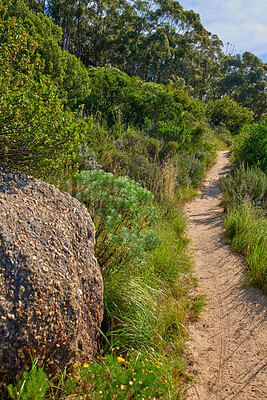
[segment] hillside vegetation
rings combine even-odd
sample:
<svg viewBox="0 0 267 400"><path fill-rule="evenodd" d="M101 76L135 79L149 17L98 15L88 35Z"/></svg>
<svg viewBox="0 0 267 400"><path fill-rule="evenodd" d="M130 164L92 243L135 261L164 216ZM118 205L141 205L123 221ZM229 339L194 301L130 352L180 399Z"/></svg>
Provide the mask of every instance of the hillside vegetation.
<svg viewBox="0 0 267 400"><path fill-rule="evenodd" d="M96 253L103 274L105 307L98 358L82 365L58 365L58 373L51 377L46 365L35 359L31 371L26 371L19 382L4 382L1 398L26 399L181 399L186 397L185 382L193 378L187 375L188 360L185 351L188 322L196 318L204 303L203 298L193 294L192 287L197 283L193 276L185 231L186 223L181 210L186 200L195 195L195 189L201 185L207 168L215 162L217 148L225 148L232 144L234 161L239 165L222 184L226 206L229 210L226 225L231 238L246 234L235 221L259 223L254 232L265 232L266 168L266 65L254 55L247 52L242 55L223 55L220 39L205 29L194 11L185 11L177 1L159 0L151 2L117 1L69 1L1 0L0 5L0 157L4 164L52 183L75 196L88 207L96 228ZM266 234L258 237L240 249L247 255L250 271L257 270L248 260L253 259L254 265L266 254ZM266 283L266 271L263 264L250 280L263 287ZM259 258L250 252L256 242Z"/></svg>
<svg viewBox="0 0 267 400"><path fill-rule="evenodd" d="M230 173L228 177L222 178L220 184L223 195L224 204L228 212L225 221L227 234L232 240L232 246L234 250L243 254L246 260L248 276L248 282L256 284L266 292L267 288L267 222L266 218L267 206L267 124L259 123L247 128L240 136L236 138L232 151L233 159L236 164Z"/></svg>

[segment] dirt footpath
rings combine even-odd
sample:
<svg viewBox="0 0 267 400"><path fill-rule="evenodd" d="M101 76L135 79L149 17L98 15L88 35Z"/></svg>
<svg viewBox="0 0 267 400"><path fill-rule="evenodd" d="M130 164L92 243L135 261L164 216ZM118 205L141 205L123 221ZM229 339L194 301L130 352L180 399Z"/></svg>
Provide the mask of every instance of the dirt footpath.
<svg viewBox="0 0 267 400"><path fill-rule="evenodd" d="M188 390L188 399L215 400L245 400L252 399L263 400L267 399L267 323L266 319L267 297L255 288L241 286L244 275L243 259L239 255L232 253L224 235L223 219L220 193L217 185L219 177L228 172L229 166L229 152L221 151L218 155L218 160L215 166L210 170L198 197L186 207L189 234L192 239L192 248L197 274L200 280L198 292L207 296L207 305L199 321L190 327L190 337L189 350L194 361L193 369L197 372L195 385Z"/></svg>

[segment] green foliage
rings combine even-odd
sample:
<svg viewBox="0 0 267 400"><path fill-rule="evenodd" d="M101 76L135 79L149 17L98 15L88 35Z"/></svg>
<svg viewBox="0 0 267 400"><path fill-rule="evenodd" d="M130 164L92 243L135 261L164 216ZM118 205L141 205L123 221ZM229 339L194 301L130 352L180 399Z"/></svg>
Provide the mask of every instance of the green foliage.
<svg viewBox="0 0 267 400"><path fill-rule="evenodd" d="M74 168L74 162L79 145L85 134L86 130L85 124L72 113L64 112L61 100L59 99L57 89L48 77L40 75L39 81L34 80L34 75L40 61L35 52L37 46L21 25L14 19L7 19L3 7L1 11L0 32L1 52L0 67L0 78L1 94L0 103L1 107L0 120L0 153L2 162L12 167L35 175L42 178L50 179L54 181L68 169Z"/></svg>
<svg viewBox="0 0 267 400"><path fill-rule="evenodd" d="M149 228L157 219L155 209L151 204L153 200L153 194L128 177L121 177L115 178L115 176L102 170L94 170L92 171L83 171L75 176L76 181L79 182L78 196L81 201L86 204L94 222L96 229L96 255L102 269L102 273L105 274L107 270L114 272L122 267L123 264L132 265L138 265L144 263L147 252L154 249L159 245L160 241L156 235Z"/></svg>
<svg viewBox="0 0 267 400"><path fill-rule="evenodd" d="M176 142L178 147L179 148L186 143L190 142L191 137L189 128L185 122L186 121L180 121L182 122L178 125L171 121L159 121L157 125L157 136L167 142Z"/></svg>
<svg viewBox="0 0 267 400"><path fill-rule="evenodd" d="M235 142L232 148L233 158L235 162L240 163L244 163L250 166L256 167L267 173L267 123L257 123L247 129L247 130L237 137Z"/></svg>
<svg viewBox="0 0 267 400"><path fill-rule="evenodd" d="M37 365L38 359L34 359L32 367L30 371L24 371L22 377L14 387L12 384L8 385L8 393L10 398L16 400L40 400L44 399L49 387L49 383L44 372L43 367L38 367Z"/></svg>
<svg viewBox="0 0 267 400"><path fill-rule="evenodd" d="M71 61L75 63L75 69L68 70L69 58L60 48L69 51L82 61L85 66L117 68L131 76L137 76L146 81L166 84L177 92L175 100L183 105L184 109L194 114L192 110L202 119L203 107L201 100L221 99L226 95L254 111L257 120L266 112L267 103L266 90L266 65L252 53L246 52L242 55L224 55L222 51L223 44L217 36L207 31L201 23L199 15L192 11L185 11L178 1L140 1L136 2L116 0L101 2L94 0L88 3L83 1L52 0L44 1L26 0L27 5L31 8L31 14L27 11L21 0L11 0L9 10L17 18L21 17L25 23L38 37L37 41L40 45L40 53L44 61L45 73L51 74L52 79L58 82L63 79L61 90L67 104L73 106L76 97L80 100L88 94L88 77L86 69L75 58ZM48 14L60 28L56 27L42 12ZM72 87L77 94L69 94ZM73 82L76 70L80 71ZM190 94L185 95L185 88Z"/></svg>
<svg viewBox="0 0 267 400"><path fill-rule="evenodd" d="M267 291L267 256L267 234L266 206L267 192L267 178L265 173L256 168L245 166L245 163L235 167L230 171L229 176L221 177L220 184L223 196L223 200L228 211L225 219L225 223L227 235L231 238L233 250L234 250L244 255L247 267L248 277L249 282L254 284Z"/></svg>
<svg viewBox="0 0 267 400"><path fill-rule="evenodd" d="M126 264L123 271L119 271L114 274L105 274L104 279L105 287L104 298L105 306L103 330L109 346L120 346L123 350L136 349L142 349L143 354L147 351L162 359L167 368L172 371L173 377L177 374L185 374L185 364L182 353L186 331L185 324L188 317L196 315L198 309L194 309L195 299L188 295L189 285L193 283L190 274L190 264L186 247L188 241L184 235L185 223L182 215L177 216L177 211L171 207L167 215L164 209L158 211L163 214L155 227L156 232L163 242L162 246L148 254L147 262L139 268L129 269ZM177 391L177 380L172 390Z"/></svg>
<svg viewBox="0 0 267 400"><path fill-rule="evenodd" d="M194 87L194 95L201 98L212 80L218 75L218 64L217 59L221 52L222 42L203 27L197 14L192 11L184 11L178 1L140 1L136 2L115 0L108 2L90 1L90 3L49 0L47 10L49 14L59 26L63 28L62 46L68 48L88 66L112 66L120 69L130 75L138 76L147 81L162 83L174 78L176 82L183 82Z"/></svg>
<svg viewBox="0 0 267 400"><path fill-rule="evenodd" d="M247 107L253 111L257 120L266 112L267 108L266 83L266 75L267 71L266 64L264 65L262 61L253 54L249 52L244 52L241 57L239 54L233 56L229 55L222 57L221 62L221 78L214 90L219 96L226 94L244 106Z"/></svg>
<svg viewBox="0 0 267 400"><path fill-rule="evenodd" d="M101 116L107 120L108 126L114 125L116 117L119 111L122 113L123 121L128 125L134 125L140 128L150 129L152 136L154 127L157 122L172 121L178 124L182 121L184 123L184 119L180 120L182 109L181 105L175 101L171 94L166 92L162 85L142 82L140 79L132 78L116 69L95 68L91 68L90 73L92 84L92 92L84 101L86 109L94 114L98 112Z"/></svg>
<svg viewBox="0 0 267 400"><path fill-rule="evenodd" d="M200 120L204 118L205 117L206 109L205 105L202 101L198 100L191 96L189 94L185 89L181 88L174 88L173 92L173 96L176 102L182 104L184 110L187 111L197 119Z"/></svg>
<svg viewBox="0 0 267 400"><path fill-rule="evenodd" d="M12 1L3 0L7 7L7 12L9 17L15 17L24 29L28 36L38 45L37 52L39 56L39 63L43 74L50 77L51 81L57 85L59 95L64 104L73 109L77 101L86 97L90 92L90 81L88 72L82 62L68 52L61 49L58 43L61 41L62 32L60 28L53 23L52 19L41 13L31 12L22 0L10 0ZM39 80L40 71L36 71L34 75L34 79Z"/></svg>
<svg viewBox="0 0 267 400"><path fill-rule="evenodd" d="M8 390L9 398L19 400L40 400L45 398L62 400L69 398L78 398L86 396L87 400L97 400L122 399L145 398L172 399L177 391L172 378L169 372L164 366L163 360L159 356L155 357L153 353L148 352L133 351L116 356L114 350L111 354L107 354L103 357L99 357L94 363L85 363L81 366L75 366L66 374L60 378L58 389L55 394L52 390L55 378L48 381L43 368L39 368L34 365L30 373L25 371L22 378L16 386L9 385Z"/></svg>
<svg viewBox="0 0 267 400"><path fill-rule="evenodd" d="M207 144L204 138L206 130L205 119L205 108L202 102L190 98L184 93L186 107L188 111L183 111L183 107L180 101L182 97L182 88L178 94L169 87L165 88L161 85L153 83L144 83L140 79L132 78L115 69L91 68L90 72L92 83L92 89L91 93L84 102L86 112L93 112L101 123L109 128L110 136L116 140L116 150L109 152L108 160L111 156L122 157L117 150L122 150L124 154L129 154L132 165L127 164L127 160L121 158L121 166L126 168L126 172L143 184L147 185L154 180L152 176L155 162L162 161L188 149L192 152L196 149L206 151ZM199 114L204 119L202 124L193 122ZM133 166L136 159L137 174ZM99 161L105 165L105 159ZM143 171L148 171L145 178ZM137 146L133 150L133 143ZM113 170L117 171L117 165ZM138 164L144 168L138 168Z"/></svg>
<svg viewBox="0 0 267 400"><path fill-rule="evenodd" d="M65 382L64 389L65 395L83 395L86 389L87 395L86 399L105 400L113 399L123 400L141 397L146 398L170 399L170 375L166 376L161 360L156 360L148 354L136 353L131 354L116 356L114 354L106 355L99 360L99 362L90 365L86 363L75 371L79 377L77 382L74 377L68 378Z"/></svg>
<svg viewBox="0 0 267 400"><path fill-rule="evenodd" d="M180 281L182 276L189 273L190 265L185 249L187 240L184 236L185 223L181 216L174 218L170 217L169 223L160 220L155 227L157 235L149 229L152 222L156 220L156 211L151 205L153 196L150 192L128 178L124 177L115 178L112 174L99 170L81 172L76 178L80 199L87 205L96 226L96 254L103 271L104 285L104 320L102 326L105 339L103 345L107 350L111 347L120 346L123 352L132 348L152 352L157 357L165 357L167 349L176 353L175 359L170 364L174 374L185 374L185 366L181 352L185 330L184 324L187 312L196 315L197 311L197 305L194 309L194 299L189 300L186 287ZM159 240L158 236L164 240L164 246L158 248ZM163 364L168 364L167 357ZM111 390L116 390L113 385ZM149 251L158 247L155 251Z"/></svg>
<svg viewBox="0 0 267 400"><path fill-rule="evenodd" d="M215 155L215 150L213 146L205 143L199 151L183 153L176 158L177 172L177 187L191 186L195 188L199 187L202 183L204 179L205 175L205 171L206 167L210 165L214 159Z"/></svg>
<svg viewBox="0 0 267 400"><path fill-rule="evenodd" d="M233 135L238 134L245 125L251 123L253 120L253 112L239 105L236 101L232 99L227 96L209 103L207 109L207 114L211 121L214 125L218 125L222 123L230 130Z"/></svg>
<svg viewBox="0 0 267 400"><path fill-rule="evenodd" d="M267 290L267 221L263 212L248 203L245 203L238 207L235 207L229 211L225 220L226 231L228 236L232 239L232 246L233 250L244 254L246 260L249 283L252 283L258 286L265 291Z"/></svg>
<svg viewBox="0 0 267 400"><path fill-rule="evenodd" d="M220 180L220 188L222 192L223 196L223 200L227 208L231 208L235 206L239 205L245 202L249 202L257 206L266 207L267 195L267 176L261 171L257 169L253 168L245 167L243 163L238 167L236 167L231 170L228 176L222 177Z"/></svg>

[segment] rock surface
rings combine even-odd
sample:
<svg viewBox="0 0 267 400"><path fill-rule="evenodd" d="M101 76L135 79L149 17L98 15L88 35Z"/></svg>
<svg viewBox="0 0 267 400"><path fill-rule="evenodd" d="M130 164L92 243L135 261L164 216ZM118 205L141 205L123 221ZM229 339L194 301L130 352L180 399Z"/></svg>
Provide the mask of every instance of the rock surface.
<svg viewBox="0 0 267 400"><path fill-rule="evenodd" d="M0 165L0 377L2 381L14 376L30 364L30 357L38 357L39 364L44 360L47 368L54 363L60 366L70 362L82 362L95 355L97 348L98 327L101 323L103 315L103 284L99 266L94 255L94 226L87 210L77 200L48 184L28 176L24 176Z"/></svg>

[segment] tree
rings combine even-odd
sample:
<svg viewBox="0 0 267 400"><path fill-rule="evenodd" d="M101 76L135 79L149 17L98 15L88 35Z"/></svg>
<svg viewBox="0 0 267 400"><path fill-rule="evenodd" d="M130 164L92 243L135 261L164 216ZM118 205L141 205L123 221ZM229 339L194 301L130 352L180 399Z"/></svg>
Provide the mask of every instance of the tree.
<svg viewBox="0 0 267 400"><path fill-rule="evenodd" d="M260 119L263 114L267 112L267 65L265 64L253 54L245 51L242 56L238 55L232 56L225 56L222 60L221 65L222 77L218 83L217 92L217 98L226 94L244 106L253 110L256 119Z"/></svg>

